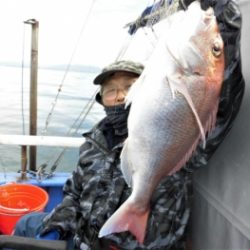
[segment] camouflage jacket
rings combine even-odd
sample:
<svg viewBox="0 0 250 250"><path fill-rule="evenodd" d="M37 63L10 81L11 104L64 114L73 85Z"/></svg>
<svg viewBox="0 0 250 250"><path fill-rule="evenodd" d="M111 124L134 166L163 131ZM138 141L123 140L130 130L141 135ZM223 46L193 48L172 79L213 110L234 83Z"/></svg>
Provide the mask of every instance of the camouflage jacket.
<svg viewBox="0 0 250 250"><path fill-rule="evenodd" d="M44 220L44 232L54 229L60 231L63 240L71 235L74 237L74 243L77 249L91 249L95 250L102 249L139 249L184 249L184 234L187 224L190 212L190 201L189 196L191 184L191 177L189 173L184 170L163 180L157 188L152 198L151 213L148 223L145 245L140 246L132 235L126 232L118 234L114 234L101 239L98 238L98 233L102 225L127 198L130 194L131 190L126 184L121 173L119 156L122 148L122 142L117 145L110 150L107 149L107 142L101 130L96 126L91 132L84 134L86 141L80 148L80 157L77 169L73 172L72 177L68 179L64 187L65 196L62 203L55 208Z"/></svg>

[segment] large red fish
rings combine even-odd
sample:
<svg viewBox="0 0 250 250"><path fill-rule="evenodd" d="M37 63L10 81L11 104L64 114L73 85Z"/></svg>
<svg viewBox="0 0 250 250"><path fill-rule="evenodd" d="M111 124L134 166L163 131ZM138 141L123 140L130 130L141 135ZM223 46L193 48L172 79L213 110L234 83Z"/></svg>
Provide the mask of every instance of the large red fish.
<svg viewBox="0 0 250 250"><path fill-rule="evenodd" d="M199 143L203 141L205 147L205 136L213 129L215 123L224 72L224 54L223 41L220 35L217 22L212 8L203 11L198 2L193 2L186 11L180 11L169 17L164 34L160 39L146 65L144 72L133 86L128 95L128 101L132 103L128 120L128 128L129 134L124 146L121 156L121 168L126 181L132 188L132 194L108 220L100 230L99 237L117 232L130 231L140 243L143 243L146 231L148 217L150 212L150 199L156 187L163 178L177 171L186 163Z"/></svg>

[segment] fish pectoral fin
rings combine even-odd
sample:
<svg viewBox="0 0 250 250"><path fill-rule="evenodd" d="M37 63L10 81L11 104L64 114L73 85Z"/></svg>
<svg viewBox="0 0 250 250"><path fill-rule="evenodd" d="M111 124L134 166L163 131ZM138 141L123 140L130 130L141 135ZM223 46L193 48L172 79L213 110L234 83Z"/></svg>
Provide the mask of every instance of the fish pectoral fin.
<svg viewBox="0 0 250 250"><path fill-rule="evenodd" d="M170 80L169 82L169 78L167 76L166 81L169 85L172 95L172 98L175 99L176 95L175 95L177 91L177 88L176 90L173 84L173 82L172 84Z"/></svg>
<svg viewBox="0 0 250 250"><path fill-rule="evenodd" d="M174 98L175 98L175 94L178 93L182 94L186 100L194 115L201 134L201 138L203 142L203 146L205 149L206 143L206 139L205 132L200 119L193 102L191 97L185 84L185 81L180 77L182 76L178 75L174 77L168 77L167 81L168 81L173 97Z"/></svg>
<svg viewBox="0 0 250 250"><path fill-rule="evenodd" d="M124 178L129 187L133 186L132 185L132 173L133 175L132 165L129 161L128 152L128 139L126 139L124 143L124 145L120 156L121 162L121 170Z"/></svg>
<svg viewBox="0 0 250 250"><path fill-rule="evenodd" d="M131 232L136 238L139 243L143 244L146 232L146 230L148 218L150 211L148 210L142 213L139 212L134 210L130 204L129 200L126 200L121 206L105 223L102 227L99 233L98 237L100 238L113 233L118 233L122 232L127 231Z"/></svg>

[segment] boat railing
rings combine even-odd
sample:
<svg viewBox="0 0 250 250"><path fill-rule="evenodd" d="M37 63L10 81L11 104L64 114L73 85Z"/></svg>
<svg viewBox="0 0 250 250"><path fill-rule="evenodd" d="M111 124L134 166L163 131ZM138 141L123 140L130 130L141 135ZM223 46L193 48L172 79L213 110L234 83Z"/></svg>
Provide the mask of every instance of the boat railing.
<svg viewBox="0 0 250 250"><path fill-rule="evenodd" d="M27 147L38 146L50 146L54 147L73 148L79 148L82 143L86 140L82 137L70 137L50 136L46 136L24 135L18 135L0 134L0 145L14 145L21 146L21 174L20 178L21 180L25 180L26 179L27 169Z"/></svg>
<svg viewBox="0 0 250 250"><path fill-rule="evenodd" d="M44 136L24 135L12 135L0 134L0 144L10 145L31 146L49 146L70 147L78 147L83 143L85 139L82 137L70 137L50 136Z"/></svg>

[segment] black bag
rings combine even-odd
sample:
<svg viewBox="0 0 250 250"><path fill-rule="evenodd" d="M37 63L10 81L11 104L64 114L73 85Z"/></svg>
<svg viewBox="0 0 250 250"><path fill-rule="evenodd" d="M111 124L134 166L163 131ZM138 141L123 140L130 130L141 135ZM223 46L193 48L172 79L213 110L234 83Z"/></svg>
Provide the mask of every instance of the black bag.
<svg viewBox="0 0 250 250"><path fill-rule="evenodd" d="M201 5L204 10L210 6L213 7L218 21L221 34L224 42L225 58L225 65L224 80L221 93L216 125L214 130L207 140L207 144L205 150L199 145L193 156L187 164L185 168L190 171L192 171L202 166L206 165L209 159L229 132L238 113L241 105L245 87L245 82L242 74L241 61L240 44L242 20L241 14L238 6L234 0L201 0ZM185 4L190 4L191 0L187 0Z"/></svg>

